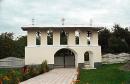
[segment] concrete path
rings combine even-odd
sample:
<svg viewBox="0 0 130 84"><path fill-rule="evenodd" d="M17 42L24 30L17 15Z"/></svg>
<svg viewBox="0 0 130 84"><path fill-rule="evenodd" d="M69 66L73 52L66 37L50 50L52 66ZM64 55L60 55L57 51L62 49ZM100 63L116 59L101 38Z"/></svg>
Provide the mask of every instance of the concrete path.
<svg viewBox="0 0 130 84"><path fill-rule="evenodd" d="M59 68L52 70L46 73L40 75L36 77L30 79L19 84L71 84L72 81L75 76L76 72L76 69L74 68Z"/></svg>

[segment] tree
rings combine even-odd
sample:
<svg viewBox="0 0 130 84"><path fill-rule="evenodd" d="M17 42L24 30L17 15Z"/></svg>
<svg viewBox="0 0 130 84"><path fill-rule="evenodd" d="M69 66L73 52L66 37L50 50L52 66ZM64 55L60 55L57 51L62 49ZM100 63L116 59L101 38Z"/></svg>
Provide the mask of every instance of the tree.
<svg viewBox="0 0 130 84"><path fill-rule="evenodd" d="M114 53L128 52L128 45L126 41L122 39L118 38L117 38L114 36L110 38L109 43L109 52Z"/></svg>
<svg viewBox="0 0 130 84"><path fill-rule="evenodd" d="M5 32L7 33L2 33L0 36L0 58L3 58L13 56L12 52L14 51L15 47L13 40L13 33L9 33Z"/></svg>
<svg viewBox="0 0 130 84"><path fill-rule="evenodd" d="M13 33L9 33L5 32L7 33L2 33L0 36L0 60L1 58L12 57L16 57L23 58L25 53L24 50L25 52L25 47L27 44L27 37L25 36L18 37L17 40L14 40L13 34L14 35Z"/></svg>
<svg viewBox="0 0 130 84"><path fill-rule="evenodd" d="M25 52L25 46L27 46L27 36L20 36L22 37L18 37L18 40L14 40L15 46L15 51L13 53L15 57L24 58Z"/></svg>
<svg viewBox="0 0 130 84"><path fill-rule="evenodd" d="M113 53L127 52L128 52L128 46L129 48L127 41L126 40L126 36L130 36L127 34L129 33L127 29L121 27L120 25L116 24L113 26L113 30L112 35L109 42L109 48L112 52ZM127 37L127 39L128 39L128 38Z"/></svg>
<svg viewBox="0 0 130 84"><path fill-rule="evenodd" d="M113 27L113 36L115 36L117 38L121 39L125 39L126 34L127 34L126 30L119 25L117 24L116 23Z"/></svg>
<svg viewBox="0 0 130 84"><path fill-rule="evenodd" d="M99 32L99 44L100 44L102 48L102 52L105 53L115 53L126 52L130 52L130 31L129 33L128 28L123 28L119 25L117 24L116 23L113 27L111 32L107 29L106 28L103 30Z"/></svg>
<svg viewBox="0 0 130 84"><path fill-rule="evenodd" d="M108 52L108 47L109 49L108 44L111 34L110 32L106 27L105 29L99 32L99 45L101 45L103 53L104 52Z"/></svg>

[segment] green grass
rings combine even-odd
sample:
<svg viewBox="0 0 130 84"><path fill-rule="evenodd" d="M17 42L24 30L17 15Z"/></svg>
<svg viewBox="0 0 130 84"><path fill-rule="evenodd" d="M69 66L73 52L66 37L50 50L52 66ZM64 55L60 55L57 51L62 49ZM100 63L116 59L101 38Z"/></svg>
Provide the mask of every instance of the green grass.
<svg viewBox="0 0 130 84"><path fill-rule="evenodd" d="M123 65L124 64L110 64L108 65L104 65L101 67L95 70L88 70L82 69L80 75L80 83L78 84L130 84L130 72L126 71L123 71L119 70L119 67Z"/></svg>

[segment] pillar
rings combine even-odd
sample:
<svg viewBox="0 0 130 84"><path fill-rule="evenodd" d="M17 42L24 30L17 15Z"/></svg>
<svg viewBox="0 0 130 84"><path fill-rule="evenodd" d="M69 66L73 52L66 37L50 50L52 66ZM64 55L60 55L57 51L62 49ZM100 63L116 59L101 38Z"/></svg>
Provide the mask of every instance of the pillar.
<svg viewBox="0 0 130 84"><path fill-rule="evenodd" d="M27 33L28 33L27 36L27 46L35 46L36 44L36 31L29 30Z"/></svg>
<svg viewBox="0 0 130 84"><path fill-rule="evenodd" d="M53 45L60 45L60 30L58 29L54 29L53 32Z"/></svg>
<svg viewBox="0 0 130 84"><path fill-rule="evenodd" d="M86 31L82 31L84 30L80 31L79 40L79 45L87 45L87 40Z"/></svg>
<svg viewBox="0 0 130 84"><path fill-rule="evenodd" d="M91 40L90 44L91 43L90 45L94 46L98 46L98 32L97 31L93 31L92 33Z"/></svg>
<svg viewBox="0 0 130 84"><path fill-rule="evenodd" d="M68 45L75 45L75 31L73 30L69 30L68 33L69 33L68 38Z"/></svg>
<svg viewBox="0 0 130 84"><path fill-rule="evenodd" d="M47 31L46 30L42 30L41 33L41 46L47 45Z"/></svg>

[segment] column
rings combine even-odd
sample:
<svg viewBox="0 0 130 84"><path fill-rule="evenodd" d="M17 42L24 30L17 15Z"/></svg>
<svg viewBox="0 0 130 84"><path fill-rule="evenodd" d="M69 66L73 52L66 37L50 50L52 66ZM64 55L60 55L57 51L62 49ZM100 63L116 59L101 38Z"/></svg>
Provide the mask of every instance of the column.
<svg viewBox="0 0 130 84"><path fill-rule="evenodd" d="M41 33L41 46L47 45L47 31L46 30L42 30Z"/></svg>
<svg viewBox="0 0 130 84"><path fill-rule="evenodd" d="M68 36L68 45L75 45L75 31L73 30L68 30L69 35Z"/></svg>
<svg viewBox="0 0 130 84"><path fill-rule="evenodd" d="M29 30L27 33L28 33L27 36L27 46L35 46L36 44L36 31Z"/></svg>
<svg viewBox="0 0 130 84"><path fill-rule="evenodd" d="M53 32L53 45L60 45L60 30L58 29L54 29Z"/></svg>
<svg viewBox="0 0 130 84"><path fill-rule="evenodd" d="M92 33L91 42L90 41L91 44L90 45L94 46L98 46L98 32L97 31L93 31Z"/></svg>
<svg viewBox="0 0 130 84"><path fill-rule="evenodd" d="M79 45L87 45L87 40L86 31L81 30L80 32L79 39Z"/></svg>

